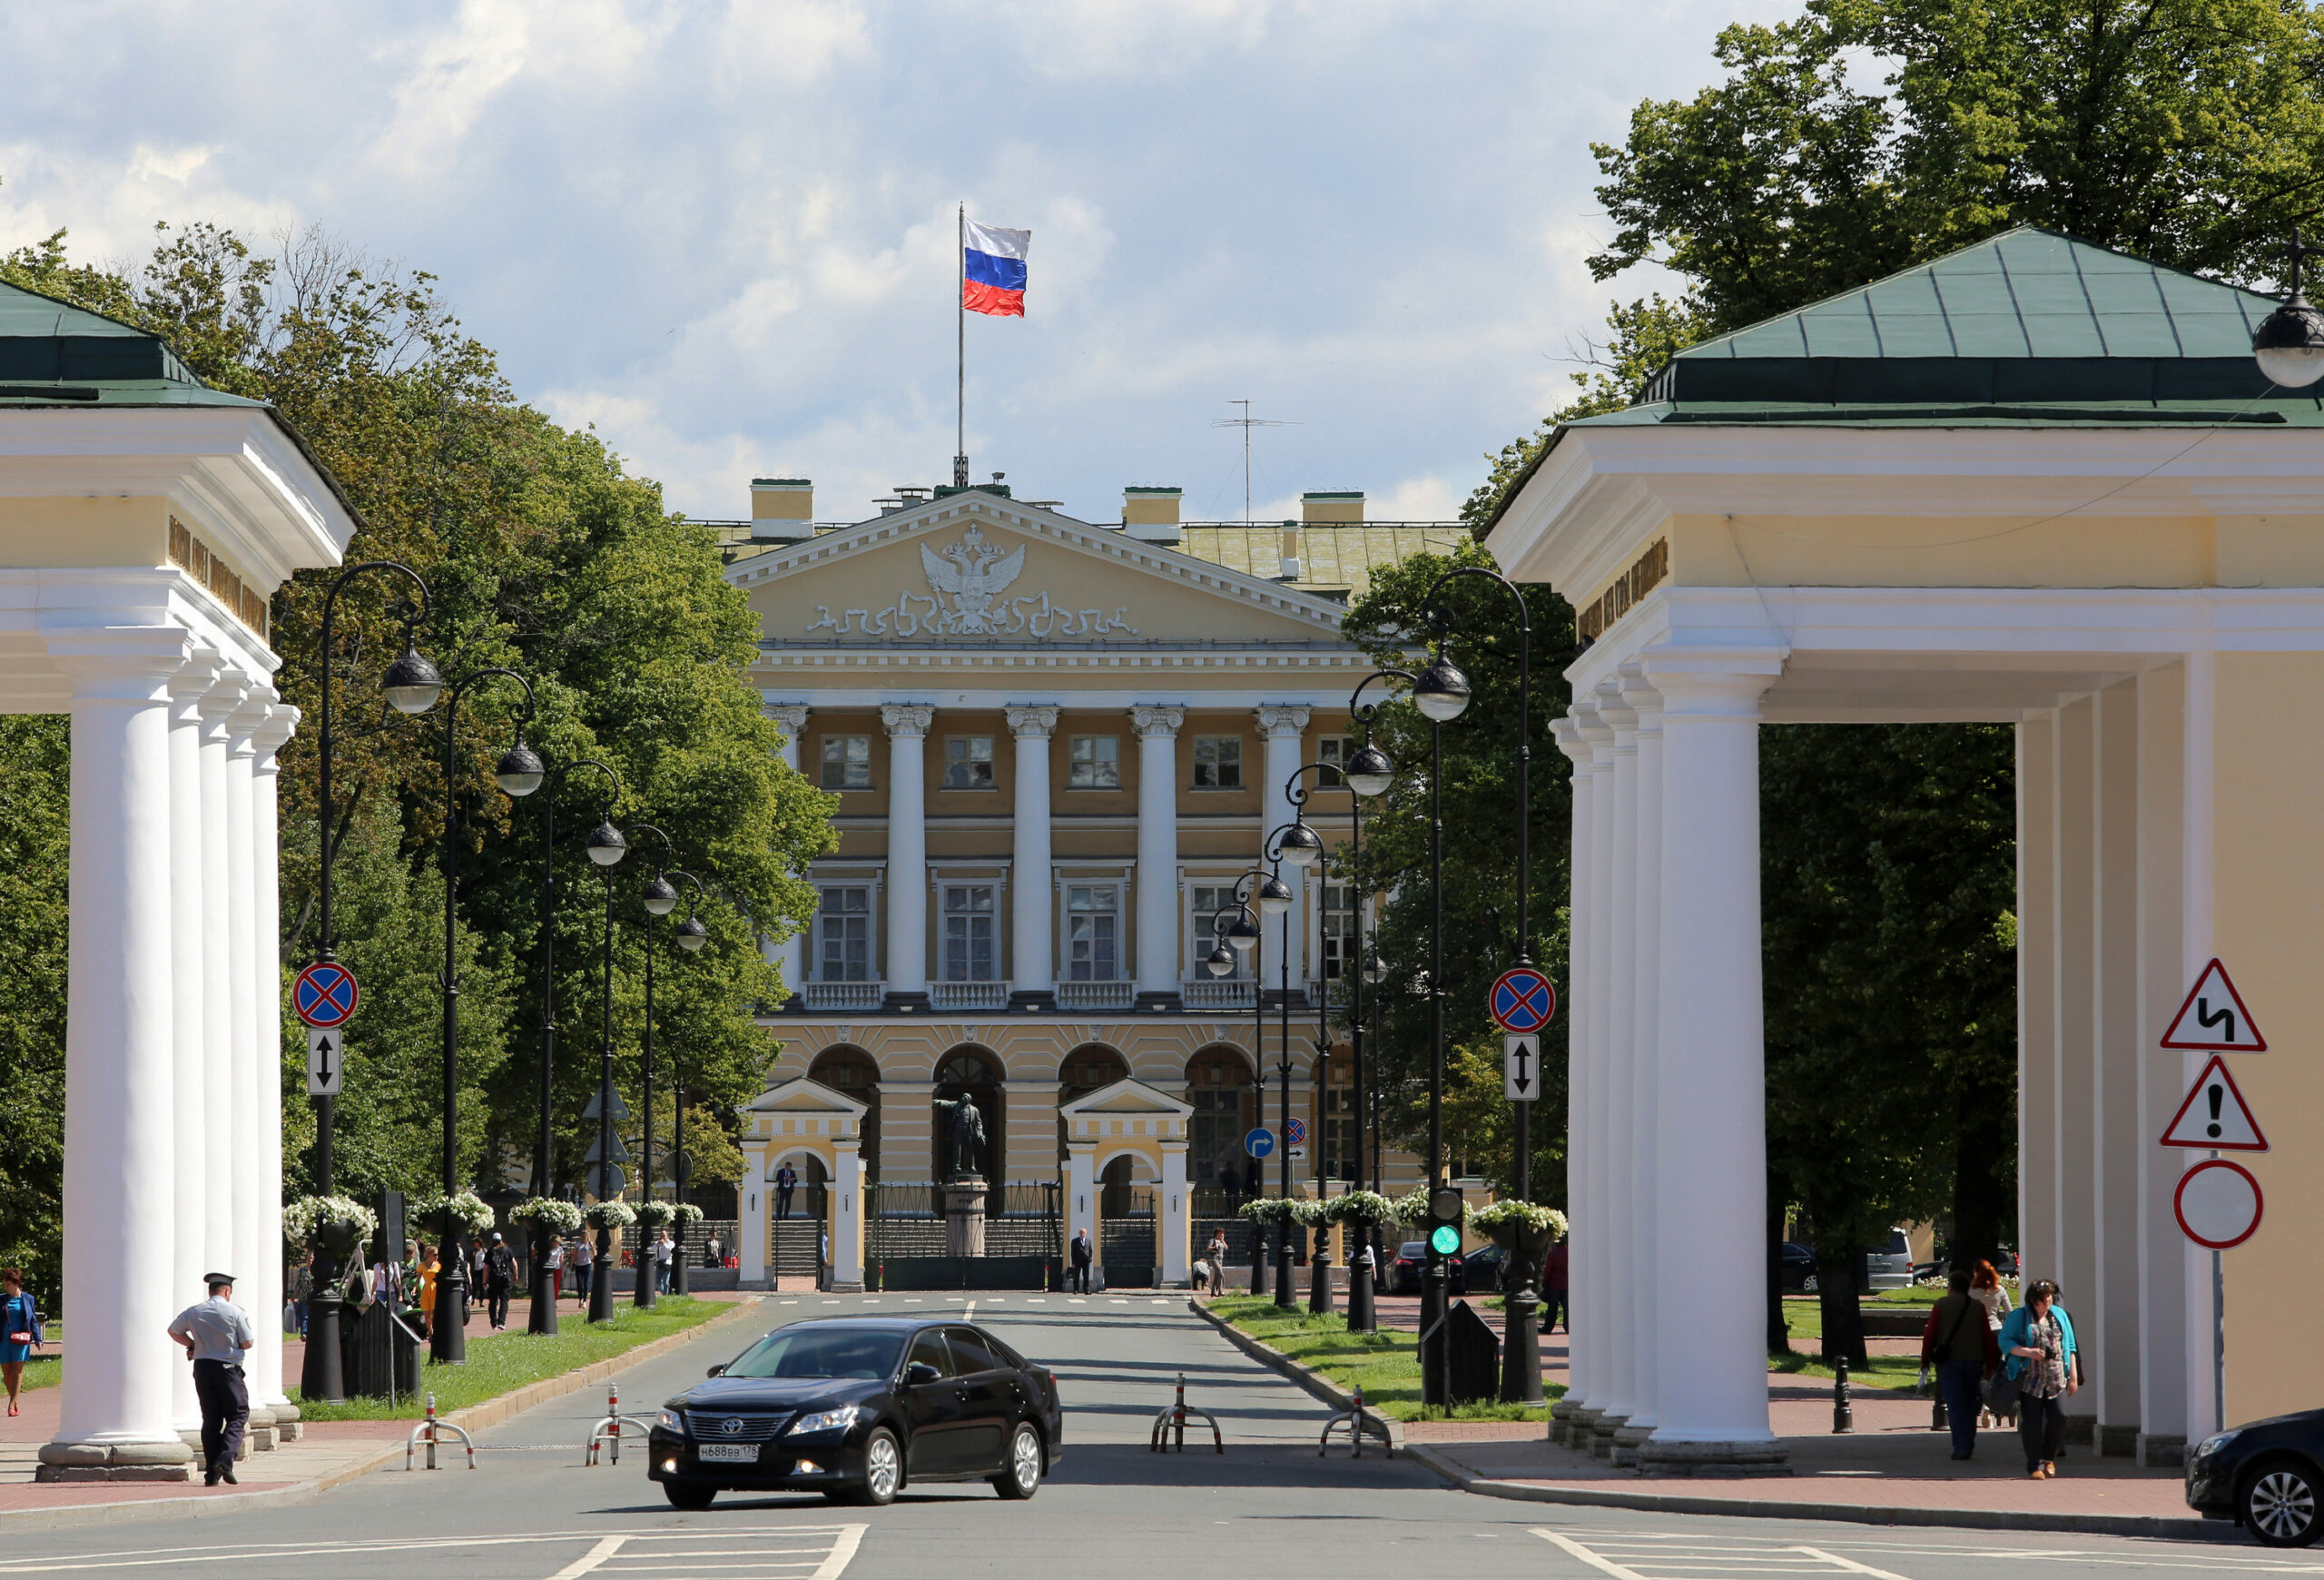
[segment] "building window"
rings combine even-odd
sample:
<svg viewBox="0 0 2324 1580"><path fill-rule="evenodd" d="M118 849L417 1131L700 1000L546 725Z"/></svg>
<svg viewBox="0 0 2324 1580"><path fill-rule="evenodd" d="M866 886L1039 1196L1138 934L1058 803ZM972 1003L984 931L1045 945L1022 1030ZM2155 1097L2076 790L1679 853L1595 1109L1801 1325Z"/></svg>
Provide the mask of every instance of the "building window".
<svg viewBox="0 0 2324 1580"><path fill-rule="evenodd" d="M1241 1195L1246 1177L1244 1139L1256 1117L1249 1071L1238 1055L1218 1052L1200 1056L1189 1070L1186 1096L1194 1111L1188 1121L1189 1141L1187 1161L1191 1185L1226 1190L1231 1198ZM1230 1243L1237 1237L1230 1229Z"/></svg>
<svg viewBox="0 0 2324 1580"><path fill-rule="evenodd" d="M1226 945L1236 961L1235 969L1224 978L1213 978L1203 963L1214 947L1225 943L1223 937L1214 930L1214 917L1221 928L1231 925L1237 916L1233 884L1209 885L1190 885L1190 923L1187 934L1193 952L1193 968L1187 974L1194 981L1249 980L1251 953ZM1224 915L1219 914L1221 907L1227 908Z"/></svg>
<svg viewBox="0 0 2324 1580"><path fill-rule="evenodd" d="M1077 736L1069 738L1069 788L1119 788L1118 737L1109 736Z"/></svg>
<svg viewBox="0 0 2324 1580"><path fill-rule="evenodd" d="M1067 978L1075 982L1111 982L1118 980L1119 889L1112 884L1068 884L1067 890Z"/></svg>
<svg viewBox="0 0 2324 1580"><path fill-rule="evenodd" d="M1240 788L1242 785L1242 738L1238 736L1196 736L1194 740L1194 788Z"/></svg>
<svg viewBox="0 0 2324 1580"><path fill-rule="evenodd" d="M870 762L871 740L868 736L825 736L822 741L822 787L828 790L858 789L869 788L872 784Z"/></svg>
<svg viewBox="0 0 2324 1580"><path fill-rule="evenodd" d="M995 923L995 884L947 884L943 891L943 980L950 982L988 982L996 980Z"/></svg>
<svg viewBox="0 0 2324 1580"><path fill-rule="evenodd" d="M816 980L826 982L862 982L873 980L871 928L871 889L866 885L831 885L823 887L816 922Z"/></svg>
<svg viewBox="0 0 2324 1580"><path fill-rule="evenodd" d="M1322 765L1317 776L1318 786L1339 787L1344 784L1341 770L1342 766L1355 749L1354 738L1348 736L1324 736L1319 740L1317 762Z"/></svg>
<svg viewBox="0 0 2324 1580"><path fill-rule="evenodd" d="M993 759L993 736L953 736L946 740L945 788L987 790L994 787Z"/></svg>
<svg viewBox="0 0 2324 1580"><path fill-rule="evenodd" d="M1354 1100L1352 1066L1347 1061L1333 1060L1325 1065L1326 1085L1322 1094L1323 1132L1320 1160L1323 1178L1352 1180L1355 1176L1362 1133Z"/></svg>
<svg viewBox="0 0 2324 1580"><path fill-rule="evenodd" d="M1326 981L1338 981L1345 974L1356 946L1356 914L1354 885L1325 884L1321 886L1322 975Z"/></svg>

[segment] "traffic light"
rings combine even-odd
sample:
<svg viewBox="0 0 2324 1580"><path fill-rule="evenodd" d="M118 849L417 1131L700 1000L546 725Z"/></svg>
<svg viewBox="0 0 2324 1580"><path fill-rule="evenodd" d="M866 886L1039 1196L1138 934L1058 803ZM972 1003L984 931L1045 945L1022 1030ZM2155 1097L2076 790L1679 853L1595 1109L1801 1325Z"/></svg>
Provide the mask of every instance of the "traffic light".
<svg viewBox="0 0 2324 1580"><path fill-rule="evenodd" d="M1438 1257L1449 1258L1459 1253L1462 1243L1463 1198L1462 1190L1456 1186L1441 1186L1431 1191L1428 1203L1428 1245Z"/></svg>

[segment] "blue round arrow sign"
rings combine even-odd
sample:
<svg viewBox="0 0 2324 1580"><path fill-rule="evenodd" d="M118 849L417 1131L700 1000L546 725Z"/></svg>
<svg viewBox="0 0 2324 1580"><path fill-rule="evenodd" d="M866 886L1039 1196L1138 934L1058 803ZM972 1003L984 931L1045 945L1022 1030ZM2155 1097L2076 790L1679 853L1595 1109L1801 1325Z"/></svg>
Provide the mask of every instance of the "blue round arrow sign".
<svg viewBox="0 0 2324 1580"><path fill-rule="evenodd" d="M302 970L293 985L294 1012L309 1027L328 1028L340 1026L351 1017L359 1002L359 990L351 972L334 963L320 963Z"/></svg>
<svg viewBox="0 0 2324 1580"><path fill-rule="evenodd" d="M1489 1002L1491 1016L1506 1032L1526 1035L1538 1032L1554 1017L1557 992L1546 975L1537 968L1521 965L1503 973L1491 987Z"/></svg>
<svg viewBox="0 0 2324 1580"><path fill-rule="evenodd" d="M1245 1138L1245 1147L1247 1154L1255 1159L1264 1159L1270 1155L1275 1147L1275 1138L1271 1131L1263 1127L1251 1130Z"/></svg>

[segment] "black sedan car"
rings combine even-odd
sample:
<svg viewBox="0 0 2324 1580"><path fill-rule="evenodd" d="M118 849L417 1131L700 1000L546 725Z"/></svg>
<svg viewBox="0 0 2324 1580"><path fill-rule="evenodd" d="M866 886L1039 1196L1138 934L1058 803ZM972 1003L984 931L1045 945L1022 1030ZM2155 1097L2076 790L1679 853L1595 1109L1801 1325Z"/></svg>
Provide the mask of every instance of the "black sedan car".
<svg viewBox="0 0 2324 1580"><path fill-rule="evenodd" d="M1486 1248L1479 1251L1446 1257L1448 1295L1467 1295L1472 1279L1481 1279L1483 1287L1494 1287L1500 1273L1500 1253L1497 1248ZM1389 1269L1386 1292L1400 1295L1423 1293L1429 1255L1425 1241L1415 1240L1402 1244Z"/></svg>
<svg viewBox="0 0 2324 1580"><path fill-rule="evenodd" d="M2306 1546L2324 1532L2319 1511L2324 1510L2324 1410L2311 1410L2253 1422L2213 1436L2196 1446L2185 1466L2185 1501L2206 1518L2232 1519L2265 1545Z"/></svg>
<svg viewBox="0 0 2324 1580"><path fill-rule="evenodd" d="M774 1330L704 1382L666 1402L650 1436L650 1476L678 1508L704 1509L720 1491L820 1492L831 1501L885 1505L908 1483L989 1480L1004 1498L1029 1498L1061 1453L1062 1415L1056 1378L980 1327L909 1318L854 1317L797 1322Z"/></svg>

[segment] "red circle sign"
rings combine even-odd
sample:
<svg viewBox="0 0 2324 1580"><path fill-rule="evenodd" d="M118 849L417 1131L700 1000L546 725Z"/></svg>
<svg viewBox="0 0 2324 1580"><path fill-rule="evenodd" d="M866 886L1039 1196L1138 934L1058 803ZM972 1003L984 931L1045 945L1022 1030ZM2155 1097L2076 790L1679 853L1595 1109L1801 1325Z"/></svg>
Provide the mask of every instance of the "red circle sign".
<svg viewBox="0 0 2324 1580"><path fill-rule="evenodd" d="M1504 1032L1514 1034L1531 1034L1540 1032L1554 1015L1557 1000L1555 989L1544 973L1531 965L1507 969L1493 983L1489 992L1489 1013Z"/></svg>
<svg viewBox="0 0 2324 1580"><path fill-rule="evenodd" d="M308 1026L326 1029L342 1025L354 1012L360 994L354 976L344 966L332 963L317 963L303 970L292 984L293 1010Z"/></svg>
<svg viewBox="0 0 2324 1580"><path fill-rule="evenodd" d="M2224 1159L2211 1159L2197 1164L2183 1176L2174 1195L2174 1210L2183 1232L2196 1243L2217 1251L2241 1245L2255 1233L2263 1215L2263 1197L2256 1178L2239 1163Z"/></svg>

